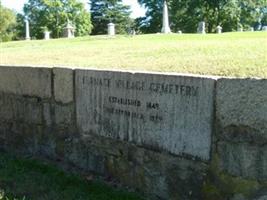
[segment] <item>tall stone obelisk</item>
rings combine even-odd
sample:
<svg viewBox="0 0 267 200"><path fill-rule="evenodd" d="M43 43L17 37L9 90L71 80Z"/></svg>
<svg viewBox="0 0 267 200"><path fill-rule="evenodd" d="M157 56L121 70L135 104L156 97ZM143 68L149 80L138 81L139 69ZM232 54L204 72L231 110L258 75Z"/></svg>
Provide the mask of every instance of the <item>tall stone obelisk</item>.
<svg viewBox="0 0 267 200"><path fill-rule="evenodd" d="M168 8L166 0L164 0L163 13L163 21L162 28L161 32L165 34L170 33L171 33L171 30L169 24Z"/></svg>
<svg viewBox="0 0 267 200"><path fill-rule="evenodd" d="M25 21L26 35L25 39L28 40L30 40L30 35L29 22L28 18L26 18Z"/></svg>

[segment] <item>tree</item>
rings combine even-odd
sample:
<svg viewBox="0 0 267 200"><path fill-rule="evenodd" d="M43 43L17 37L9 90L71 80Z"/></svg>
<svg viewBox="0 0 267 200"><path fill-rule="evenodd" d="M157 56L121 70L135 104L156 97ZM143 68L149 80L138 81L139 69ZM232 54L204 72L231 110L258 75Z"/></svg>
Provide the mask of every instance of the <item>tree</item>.
<svg viewBox="0 0 267 200"><path fill-rule="evenodd" d="M236 30L238 25L242 25L244 27L248 27L255 26L260 19L264 22L267 11L266 0L168 0L170 23L171 21L171 27L174 32L181 30L184 32L196 32L198 22L205 21L207 25L207 32L215 32L216 26L221 25L224 31L231 31ZM143 5L147 8L146 16L143 20L138 19L138 23L141 27L140 30L147 32L156 32L160 31L161 26L162 22L162 6L163 0L138 0L139 3Z"/></svg>
<svg viewBox="0 0 267 200"><path fill-rule="evenodd" d="M162 24L162 13L164 0L138 0L138 3L142 5L147 9L146 12L146 17L144 18L138 18L136 19L136 23L139 25L139 29L143 32L145 33L149 33L160 32Z"/></svg>
<svg viewBox="0 0 267 200"><path fill-rule="evenodd" d="M203 0L194 0L190 1L186 0L178 0L176 1L172 1L169 7L172 26L171 27L174 32L181 30L183 32L192 33L196 32L198 24L198 22L202 21L206 21L204 19L204 9L203 4L201 7L201 1Z"/></svg>
<svg viewBox="0 0 267 200"><path fill-rule="evenodd" d="M263 20L267 13L267 7L266 0L260 0L254 1L256 0L250 0L242 1L240 0L239 3L240 8L241 8L240 18L240 22L245 28L252 27L250 26L256 27L258 24L259 23Z"/></svg>
<svg viewBox="0 0 267 200"><path fill-rule="evenodd" d="M43 33L45 29L51 31L51 36L55 38L59 38L63 33L63 29L66 25L68 20L72 22L75 26L76 36L82 36L90 34L92 27L90 17L90 13L85 9L84 4L77 0L29 0L24 6L24 16L28 16L30 23L31 36L39 39L43 38Z"/></svg>
<svg viewBox="0 0 267 200"><path fill-rule="evenodd" d="M16 24L16 16L14 12L14 11L11 10L2 6L2 5L0 0L0 42L4 41L8 41L12 39L14 36L15 35L14 28Z"/></svg>
<svg viewBox="0 0 267 200"><path fill-rule="evenodd" d="M115 24L116 26L116 32L119 34L125 34L133 25L133 21L130 17L131 12L130 10L130 6L124 5L122 4L122 0L91 0L90 6L91 14L92 18L93 28L92 34L96 35L101 34L106 34L107 32L107 24L111 22Z"/></svg>

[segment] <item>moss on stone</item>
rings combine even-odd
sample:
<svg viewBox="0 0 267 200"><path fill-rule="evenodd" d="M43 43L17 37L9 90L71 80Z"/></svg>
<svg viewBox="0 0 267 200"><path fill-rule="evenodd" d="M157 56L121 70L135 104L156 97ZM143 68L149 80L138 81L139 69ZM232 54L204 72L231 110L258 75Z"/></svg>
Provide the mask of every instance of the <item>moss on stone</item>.
<svg viewBox="0 0 267 200"><path fill-rule="evenodd" d="M207 183L205 183L202 190L203 195L203 199L208 200L215 200L213 199L219 200L223 200L223 197L220 190L215 186L213 185L209 182Z"/></svg>
<svg viewBox="0 0 267 200"><path fill-rule="evenodd" d="M203 194L203 198L206 200L211 200L213 199L222 200L231 198L234 194L242 194L244 197L249 198L255 194L261 187L262 189L262 184L261 184L256 180L245 179L241 177L234 177L227 173L219 169L219 158L217 154L215 154L212 159L208 173L207 179L203 186L202 192Z"/></svg>

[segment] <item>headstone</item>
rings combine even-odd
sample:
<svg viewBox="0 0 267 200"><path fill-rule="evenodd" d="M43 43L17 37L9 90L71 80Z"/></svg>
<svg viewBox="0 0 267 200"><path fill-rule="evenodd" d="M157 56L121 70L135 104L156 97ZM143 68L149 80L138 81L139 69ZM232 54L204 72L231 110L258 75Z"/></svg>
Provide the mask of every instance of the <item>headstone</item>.
<svg viewBox="0 0 267 200"><path fill-rule="evenodd" d="M168 1L164 0L163 13L163 23L161 32L165 34L171 33L171 31L169 23L168 9L167 2Z"/></svg>
<svg viewBox="0 0 267 200"><path fill-rule="evenodd" d="M222 32L222 28L219 24L216 28L216 32L217 34L221 34Z"/></svg>
<svg viewBox="0 0 267 200"><path fill-rule="evenodd" d="M242 27L238 27L237 31L239 32L243 32L243 28Z"/></svg>
<svg viewBox="0 0 267 200"><path fill-rule="evenodd" d="M254 32L254 27L250 27L250 31L253 32Z"/></svg>
<svg viewBox="0 0 267 200"><path fill-rule="evenodd" d="M108 26L108 35L110 36L114 36L115 34L115 24L113 23L109 23Z"/></svg>
<svg viewBox="0 0 267 200"><path fill-rule="evenodd" d="M259 17L255 27L255 30L260 31L262 28L262 23L263 13L261 13L261 15Z"/></svg>
<svg viewBox="0 0 267 200"><path fill-rule="evenodd" d="M243 28L242 24L238 24L237 29L238 32L243 32Z"/></svg>
<svg viewBox="0 0 267 200"><path fill-rule="evenodd" d="M203 21L201 22L199 22L197 32L201 34L205 34L206 33L205 30L205 22Z"/></svg>
<svg viewBox="0 0 267 200"><path fill-rule="evenodd" d="M267 26L263 26L262 29L262 31L267 31Z"/></svg>
<svg viewBox="0 0 267 200"><path fill-rule="evenodd" d="M182 31L180 30L176 33L181 34L182 34Z"/></svg>
<svg viewBox="0 0 267 200"><path fill-rule="evenodd" d="M185 154L198 157L204 160L208 160L210 156L213 110L214 86L215 80L211 78L201 78L185 76L160 74L134 73L86 70L76 70L75 83L77 114L77 119L78 127L84 135L93 134L113 139L127 141L144 147L167 151L177 155L181 155Z"/></svg>
<svg viewBox="0 0 267 200"><path fill-rule="evenodd" d="M30 30L29 25L29 21L26 17L25 22L26 34L25 38L26 40L30 40L31 39L30 36Z"/></svg>
<svg viewBox="0 0 267 200"><path fill-rule="evenodd" d="M50 38L50 33L52 33L48 31L44 31L44 38L45 40L49 40Z"/></svg>
<svg viewBox="0 0 267 200"><path fill-rule="evenodd" d="M258 22L256 26L256 30L259 31L262 29L262 25L261 22Z"/></svg>
<svg viewBox="0 0 267 200"><path fill-rule="evenodd" d="M65 27L63 32L64 36L64 37L69 38L74 38L75 37L74 32L75 34L75 29L68 20L67 26Z"/></svg>

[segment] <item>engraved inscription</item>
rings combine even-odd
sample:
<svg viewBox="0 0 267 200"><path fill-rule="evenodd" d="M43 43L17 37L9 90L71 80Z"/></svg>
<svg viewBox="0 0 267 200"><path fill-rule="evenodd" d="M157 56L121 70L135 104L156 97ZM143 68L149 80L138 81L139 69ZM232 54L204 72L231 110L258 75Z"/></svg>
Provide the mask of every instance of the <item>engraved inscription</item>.
<svg viewBox="0 0 267 200"><path fill-rule="evenodd" d="M87 77L83 77L83 84L95 86L105 87L107 88L114 87L118 89L132 90L141 91L149 91L153 93L164 94L175 94L183 96L191 97L195 97L199 96L199 87L197 86L183 85L164 83L157 83L153 82L151 83L147 83L143 81L138 81L118 80L116 79L114 80L110 78L105 78Z"/></svg>
<svg viewBox="0 0 267 200"><path fill-rule="evenodd" d="M145 88L145 82L137 81L133 82L131 81L119 80L115 80L116 86L118 88L120 88L128 90L137 90L141 91L139 90L143 91Z"/></svg>
<svg viewBox="0 0 267 200"><path fill-rule="evenodd" d="M88 85L98 86L105 87L109 88L111 84L111 79L106 78L102 78L88 77L83 77L83 84Z"/></svg>
<svg viewBox="0 0 267 200"><path fill-rule="evenodd" d="M141 106L141 102L139 100L135 99L120 98L112 96L109 96L109 102L115 104L121 105L134 106L138 107Z"/></svg>
<svg viewBox="0 0 267 200"><path fill-rule="evenodd" d="M147 105L147 109L152 109L159 110L159 104L157 103L147 102L146 107Z"/></svg>
<svg viewBox="0 0 267 200"><path fill-rule="evenodd" d="M81 130L83 134L95 134L101 136L133 143L146 148L150 148L167 151L176 155L190 155L199 157L204 160L210 159L210 154L213 110L215 80L212 78L184 76L175 75L140 73L129 73L110 71L84 70L76 70L75 79L75 89L76 107L77 127Z"/></svg>
<svg viewBox="0 0 267 200"><path fill-rule="evenodd" d="M195 97L198 96L198 92L199 88L194 86L180 85L169 84L161 83L151 83L149 89L152 92L163 94L178 94L182 96L191 96Z"/></svg>
<svg viewBox="0 0 267 200"><path fill-rule="evenodd" d="M110 113L108 114L113 114L121 116L130 117L136 119L140 119L146 121L151 121L155 123L158 123L163 121L163 117L158 113L149 114L149 112L147 113L143 113L132 111L127 110L128 106L139 107L143 104L142 103L141 100L135 99L130 99L112 96L109 96L108 98L108 102L112 105L125 106L125 108L119 108L109 107L105 107L105 112ZM146 108L151 111L159 111L160 109L160 105L159 103L147 102L143 105L146 105Z"/></svg>
<svg viewBox="0 0 267 200"><path fill-rule="evenodd" d="M106 107L104 108L107 113L118 115L128 117L139 119L144 120L145 118L143 113L132 112L128 110L118 109L113 108L109 107Z"/></svg>

